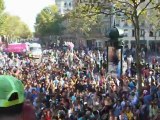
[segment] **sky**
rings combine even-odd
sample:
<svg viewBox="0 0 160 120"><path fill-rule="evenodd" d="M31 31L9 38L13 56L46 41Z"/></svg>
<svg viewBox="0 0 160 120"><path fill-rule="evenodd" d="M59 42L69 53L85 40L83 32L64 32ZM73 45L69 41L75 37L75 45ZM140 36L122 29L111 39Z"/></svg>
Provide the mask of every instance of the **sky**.
<svg viewBox="0 0 160 120"><path fill-rule="evenodd" d="M20 17L22 21L26 23L29 27L32 32L34 32L34 25L37 14L45 7L49 5L50 5L54 4L54 0L4 0L5 4L5 11L11 14L11 15L15 15Z"/></svg>

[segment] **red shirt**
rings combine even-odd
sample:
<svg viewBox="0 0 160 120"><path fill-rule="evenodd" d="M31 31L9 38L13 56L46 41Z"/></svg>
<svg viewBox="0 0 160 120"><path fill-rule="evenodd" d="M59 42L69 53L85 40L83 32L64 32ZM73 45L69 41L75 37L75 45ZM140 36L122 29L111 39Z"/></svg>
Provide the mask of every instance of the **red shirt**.
<svg viewBox="0 0 160 120"><path fill-rule="evenodd" d="M32 105L28 103L24 103L23 108L23 120L36 120L35 110L33 106Z"/></svg>
<svg viewBox="0 0 160 120"><path fill-rule="evenodd" d="M46 115L45 120L52 120L51 116L47 116Z"/></svg>

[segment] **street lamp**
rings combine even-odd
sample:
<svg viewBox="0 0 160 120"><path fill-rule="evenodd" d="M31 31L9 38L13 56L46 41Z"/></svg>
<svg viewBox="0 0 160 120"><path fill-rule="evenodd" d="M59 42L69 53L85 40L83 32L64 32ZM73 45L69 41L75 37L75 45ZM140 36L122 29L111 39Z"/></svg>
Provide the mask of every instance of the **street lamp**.
<svg viewBox="0 0 160 120"><path fill-rule="evenodd" d="M124 32L123 30L118 28L115 26L115 22L114 21L114 26L112 27L107 35L108 38L109 36L110 40L108 41L107 48L107 69L108 73L113 72L119 73L118 74L119 78L122 74L123 58L123 42L120 40L118 39L121 38L124 36Z"/></svg>

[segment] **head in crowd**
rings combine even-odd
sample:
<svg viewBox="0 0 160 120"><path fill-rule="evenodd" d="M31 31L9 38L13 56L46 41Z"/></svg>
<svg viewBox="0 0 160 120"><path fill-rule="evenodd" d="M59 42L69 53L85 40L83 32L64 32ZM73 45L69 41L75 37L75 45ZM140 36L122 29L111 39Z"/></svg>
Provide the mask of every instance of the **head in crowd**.
<svg viewBox="0 0 160 120"><path fill-rule="evenodd" d="M26 115L25 110L28 110L29 112L29 105L28 107L26 102L25 104L24 89L24 87L21 81L14 77L9 75L0 75L0 120L25 120L24 116ZM32 110L30 109L30 111L34 111ZM34 119L29 119L32 120Z"/></svg>

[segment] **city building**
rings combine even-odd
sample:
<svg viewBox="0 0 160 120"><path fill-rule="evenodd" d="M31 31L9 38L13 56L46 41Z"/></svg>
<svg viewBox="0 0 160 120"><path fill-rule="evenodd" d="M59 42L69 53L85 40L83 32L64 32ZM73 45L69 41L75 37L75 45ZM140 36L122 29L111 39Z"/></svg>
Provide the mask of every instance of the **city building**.
<svg viewBox="0 0 160 120"><path fill-rule="evenodd" d="M156 26L152 24L148 21L142 18L141 20L141 17L139 21L140 25L140 46L142 47L146 47L150 49L151 50L158 49L160 52L160 30L155 30L154 26L155 28ZM133 26L131 21L126 19L126 16L122 14L119 14L121 15L115 17L116 25L118 27L124 30L125 35L123 39L124 42L129 45L129 48L135 47L136 42L135 39L135 33L134 26ZM146 0L140 7L144 8L144 7L147 3L148 1ZM147 10L147 14L148 16L152 14L153 11L149 10L148 12ZM148 9L153 7L151 3L148 7ZM159 0L155 0L158 2L160 2ZM154 14L156 15L158 14L160 15L159 13Z"/></svg>
<svg viewBox="0 0 160 120"><path fill-rule="evenodd" d="M86 39L81 36L81 33L75 35L71 34L68 34L67 31L65 31L63 37L69 40L78 41L77 43L79 43L76 45L81 45L79 44L82 40L84 45L84 46L97 48L104 48L109 38L105 37L107 32L107 30L108 32L113 25L114 20L116 25L119 28L124 30L125 36L121 39L126 43L124 44L128 44L129 48L134 47L136 42L135 40L134 33L135 35L134 27L131 22L132 21L126 20L126 18L123 14L114 16L112 15L108 15L102 14L101 17L102 17L101 21L101 25L99 27L93 28L93 34L91 34L89 38ZM152 26L146 24L149 24L147 23L141 22L140 29L140 42L141 46L147 46L147 47L152 49L158 46L160 46L160 31L156 31L156 33L152 30ZM88 1L89 0L55 0L55 2L59 9L59 13L62 15L66 14L69 11L73 9L74 9L75 5L79 4L79 2L82 4L89 4ZM67 21L68 20L64 21L64 25L68 26L67 25ZM78 2L77 4L75 3ZM109 5L108 3L107 5ZM106 12L108 12L107 10ZM100 1L101 3L101 0Z"/></svg>
<svg viewBox="0 0 160 120"><path fill-rule="evenodd" d="M112 20L113 22L113 15L110 16L102 14L100 16L100 20L102 20L98 23L100 23L99 26L94 26L91 30L89 37L87 37L87 38L83 36L83 33L80 33L76 34L76 39L78 42L78 45L80 45L79 43L83 43L83 47L84 46L91 48L101 48L105 47L106 44L105 44L108 39L106 36L106 31L110 31L109 30L111 27L113 23ZM86 5L91 3L95 1L93 0L94 1L90 0L74 0L74 8L77 5L82 4L86 4ZM102 5L109 5L111 5L107 3L105 4L103 3L106 1L100 0L97 2ZM95 3L95 7L96 6L99 4Z"/></svg>
<svg viewBox="0 0 160 120"><path fill-rule="evenodd" d="M105 40L101 38L104 36L105 36L106 32L113 26L113 22L115 21L116 27L120 28L120 29L124 30L125 35L122 39L126 45L127 44L129 47L130 48L135 47L136 41L134 35L135 35L134 26L133 26L131 21L126 19L126 16L124 14L120 14L118 15L110 15L108 16L102 15L103 17L102 21L101 30L102 37L98 38L92 38L92 46L98 47L102 47L102 48L106 46L106 44L104 44L108 41L107 37ZM142 47L146 47L152 50L153 49L157 48L160 52L160 48L158 48L160 45L160 30L154 31L153 27L152 25L148 23L144 20L144 23L142 20L140 23L140 46ZM92 3L92 0L81 0L81 3L90 4L93 4L94 2ZM144 4L148 2L147 0L144 3ZM149 10L147 14L149 14L150 11ZM159 0L156 1L159 2L160 2ZM151 7L150 5L149 7ZM143 4L142 5L143 7Z"/></svg>
<svg viewBox="0 0 160 120"><path fill-rule="evenodd" d="M66 13L74 8L74 0L55 0L55 4L56 4L59 10L59 13L62 15L66 14Z"/></svg>
<svg viewBox="0 0 160 120"><path fill-rule="evenodd" d="M160 47L160 31L159 31L154 32L152 28L153 27L149 27L144 24L145 23L141 23L140 28L140 43L142 47L144 45L151 48L153 47L153 48L155 47L155 43L159 44ZM135 35L134 26L130 23L126 22L126 20L122 17L117 19L116 20L116 26L124 30L125 36L123 37L123 41L128 44L130 48L136 45L134 44L136 43L134 35Z"/></svg>

